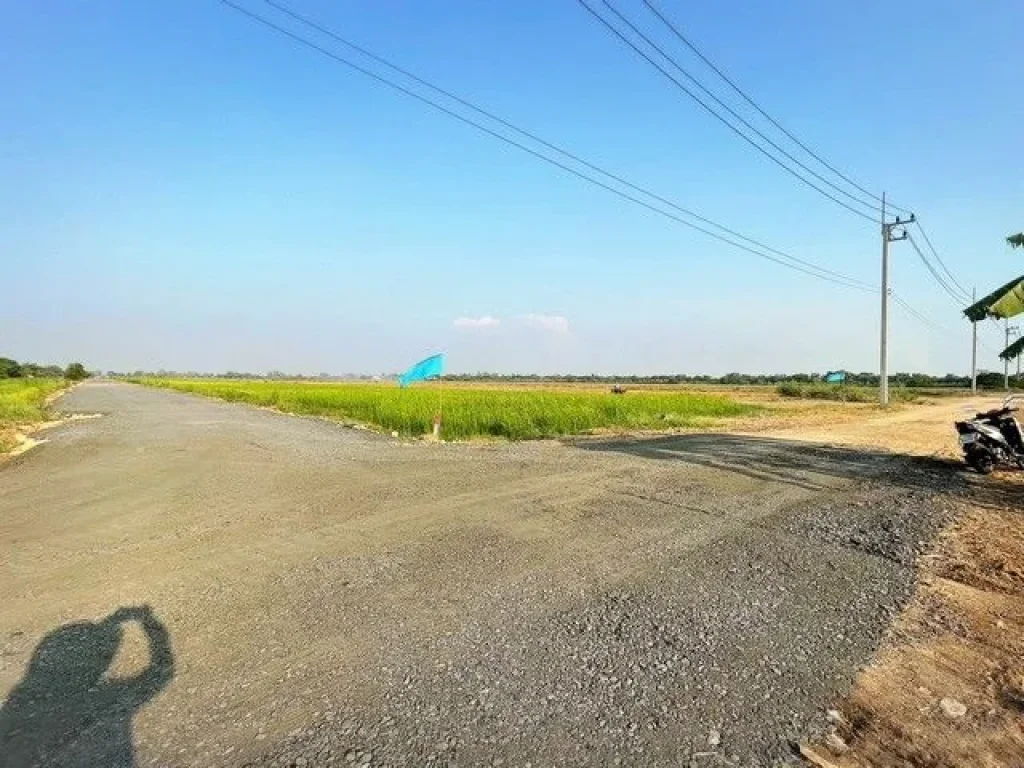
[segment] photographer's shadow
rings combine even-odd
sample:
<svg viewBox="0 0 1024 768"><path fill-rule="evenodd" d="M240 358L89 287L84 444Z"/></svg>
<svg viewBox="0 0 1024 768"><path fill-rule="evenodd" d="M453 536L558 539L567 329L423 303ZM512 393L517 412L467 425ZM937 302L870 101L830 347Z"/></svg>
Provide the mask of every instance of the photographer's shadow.
<svg viewBox="0 0 1024 768"><path fill-rule="evenodd" d="M22 681L12 690L0 708L0 768L28 768L32 766L107 766L121 768L135 765L131 720L137 711L160 692L174 676L174 661L167 630L148 606L120 608L100 621L70 623L50 632L37 646ZM129 678L105 677L122 641L125 623L137 620L146 635L150 660L145 670Z"/></svg>

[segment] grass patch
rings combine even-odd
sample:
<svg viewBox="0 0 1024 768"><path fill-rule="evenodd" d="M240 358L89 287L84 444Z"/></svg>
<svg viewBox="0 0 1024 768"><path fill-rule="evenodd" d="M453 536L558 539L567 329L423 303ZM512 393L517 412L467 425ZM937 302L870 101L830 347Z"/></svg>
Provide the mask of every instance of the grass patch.
<svg viewBox="0 0 1024 768"><path fill-rule="evenodd" d="M65 379L55 378L6 378L0 380L0 453L4 453L16 445L15 428L22 425L43 421L47 418L45 403L47 397L65 386Z"/></svg>
<svg viewBox="0 0 1024 768"><path fill-rule="evenodd" d="M31 379L13 378L11 379L0 379L0 428L9 428L22 424L26 424L45 420L46 416L45 401L47 397L65 386L65 379L49 378L35 378Z"/></svg>
<svg viewBox="0 0 1024 768"><path fill-rule="evenodd" d="M853 385L818 383L784 382L777 386L776 391L781 397L850 402L876 403L879 399L879 388ZM912 389L901 387L890 387L890 400L895 401L912 402L919 399L920 393Z"/></svg>
<svg viewBox="0 0 1024 768"><path fill-rule="evenodd" d="M706 426L715 420L752 414L762 409L721 396L690 393L630 392L624 395L585 391L581 392L512 389L466 388L445 384L441 393L443 412L442 436L447 439L464 439L483 436L525 439L588 433L599 429L668 429ZM279 409L286 412L354 421L413 437L430 433L440 400L437 384L401 389L393 385L346 384L250 380L243 381L143 378L129 380L139 383Z"/></svg>

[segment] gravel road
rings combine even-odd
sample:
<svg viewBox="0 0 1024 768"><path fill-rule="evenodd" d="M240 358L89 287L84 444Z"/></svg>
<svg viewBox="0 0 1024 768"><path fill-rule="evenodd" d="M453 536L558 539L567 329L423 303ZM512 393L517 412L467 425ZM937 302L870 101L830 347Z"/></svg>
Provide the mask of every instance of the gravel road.
<svg viewBox="0 0 1024 768"><path fill-rule="evenodd" d="M315 765L631 765L762 766L790 762L793 742L823 726L824 710L871 654L913 585L913 561L946 518L950 495L963 492L961 476L942 463L756 436L710 435L489 445L409 444L328 423L131 385L98 381L80 386L59 403L67 411L104 414L54 428L45 444L0 467L0 765L310 766Z"/></svg>

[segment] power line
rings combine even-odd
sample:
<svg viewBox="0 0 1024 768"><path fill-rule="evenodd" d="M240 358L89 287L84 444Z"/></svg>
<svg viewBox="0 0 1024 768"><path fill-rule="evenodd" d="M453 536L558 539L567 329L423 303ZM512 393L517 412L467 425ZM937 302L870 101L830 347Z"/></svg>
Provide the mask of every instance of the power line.
<svg viewBox="0 0 1024 768"><path fill-rule="evenodd" d="M906 312L914 317L924 324L942 333L947 334L952 333L948 330L921 313L910 305L901 297L894 292L891 292L890 295L893 300L903 308Z"/></svg>
<svg viewBox="0 0 1024 768"><path fill-rule="evenodd" d="M787 172L805 184L850 212L875 224L875 218L853 207L811 181L764 148L710 106L696 94L652 58L605 18L591 7L585 0L578 0L579 4L613 34L656 69L705 110L746 142ZM691 76L666 53L650 40L605 0L601 0L606 6L676 68L694 83L698 82ZM757 130L752 130L785 155L818 178L822 179L820 175L806 167ZM848 197L867 207L871 206L823 179L825 183L837 189ZM752 128L746 121L736 115L742 122ZM730 108L724 107L729 111L735 114Z"/></svg>
<svg viewBox="0 0 1024 768"><path fill-rule="evenodd" d="M921 261L935 280L953 299L959 305L971 303L969 299L957 293L939 273L927 258L918 245L915 239L907 232L907 238Z"/></svg>
<svg viewBox="0 0 1024 768"><path fill-rule="evenodd" d="M351 69L462 122L583 180L602 188L622 198L694 230L739 249L799 272L849 288L870 291L875 289L860 281L781 252L787 259L807 265L806 268L735 241L695 224L625 192L535 150L368 69L347 59L312 41L280 26L272 21L229 0L219 0L222 4L279 33L302 45L312 49ZM735 235L766 249L757 242L736 233ZM724 231L731 231L713 222L702 219ZM610 178L618 178L602 171ZM648 194L639 187L632 187Z"/></svg>
<svg viewBox="0 0 1024 768"><path fill-rule="evenodd" d="M722 231L745 242L781 257L848 282L856 283L866 288L870 287L867 283L777 249L688 209L661 195L632 182L585 159L574 153L514 124L510 121L446 89L431 82L338 34L334 31L300 14L273 0L263 0L269 5L293 19L431 90L442 95L475 112L579 164L673 209Z"/></svg>
<svg viewBox="0 0 1024 768"><path fill-rule="evenodd" d="M968 297L970 294L958 281L948 268L935 248L920 222L919 218L914 221L925 240L926 244L945 273L956 287L960 290L964 297Z"/></svg>
<svg viewBox="0 0 1024 768"><path fill-rule="evenodd" d="M979 345L983 347L991 353L998 356L1000 351L991 346L983 341L979 340Z"/></svg>
<svg viewBox="0 0 1024 768"><path fill-rule="evenodd" d="M918 257L939 286L958 304L966 303L964 298L956 292L942 276L922 251L914 238L908 232L907 237Z"/></svg>
<svg viewBox="0 0 1024 768"><path fill-rule="evenodd" d="M894 292L890 292L890 297L906 311L910 315L925 325L938 332L950 336L955 335L955 332L939 324L927 316L917 310ZM979 339L978 344L994 354L998 354L997 350Z"/></svg>
<svg viewBox="0 0 1024 768"><path fill-rule="evenodd" d="M861 192L880 203L881 197L865 188L835 167L814 151L770 115L729 77L690 40L686 37L678 27L669 19L649 0L643 0L646 7L684 44L752 107L787 137L827 169ZM887 206L899 211L910 214L909 210L893 204L887 201Z"/></svg>
<svg viewBox="0 0 1024 768"><path fill-rule="evenodd" d="M603 4L636 35L656 51L703 93L717 104L734 118L781 154L820 181L851 200L874 211L876 204L871 201L866 201L835 184L803 163L776 143L734 110L679 64L677 60L669 54L623 14L608 0L602 0Z"/></svg>

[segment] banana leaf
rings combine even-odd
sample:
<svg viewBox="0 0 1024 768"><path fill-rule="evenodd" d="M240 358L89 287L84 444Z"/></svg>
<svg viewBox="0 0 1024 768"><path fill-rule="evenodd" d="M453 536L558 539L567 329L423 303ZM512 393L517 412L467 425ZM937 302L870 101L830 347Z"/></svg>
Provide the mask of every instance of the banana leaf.
<svg viewBox="0 0 1024 768"><path fill-rule="evenodd" d="M1006 360L1010 360L1019 356L1024 348L1024 335L1000 353L999 358Z"/></svg>
<svg viewBox="0 0 1024 768"><path fill-rule="evenodd" d="M1024 312L1024 276L1021 276L1004 285L964 310L964 314L971 320L975 322L982 320L989 316L1000 318L1008 318Z"/></svg>

